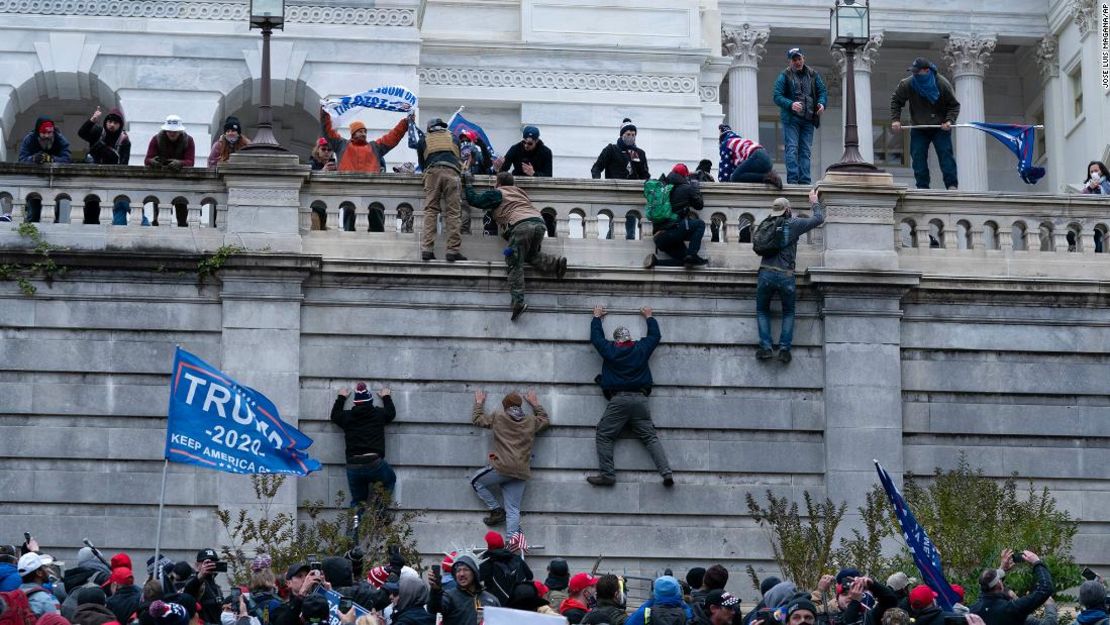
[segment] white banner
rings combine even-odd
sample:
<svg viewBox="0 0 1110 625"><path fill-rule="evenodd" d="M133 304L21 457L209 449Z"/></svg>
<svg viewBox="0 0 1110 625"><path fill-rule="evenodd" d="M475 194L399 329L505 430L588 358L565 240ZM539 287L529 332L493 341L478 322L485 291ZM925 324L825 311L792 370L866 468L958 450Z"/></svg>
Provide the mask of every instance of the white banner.
<svg viewBox="0 0 1110 625"><path fill-rule="evenodd" d="M409 112L417 106L417 98L413 93L403 86L383 86L345 97L321 100L321 104L332 118L333 124L337 124L338 120L349 113L356 112L360 109L375 109L398 112Z"/></svg>

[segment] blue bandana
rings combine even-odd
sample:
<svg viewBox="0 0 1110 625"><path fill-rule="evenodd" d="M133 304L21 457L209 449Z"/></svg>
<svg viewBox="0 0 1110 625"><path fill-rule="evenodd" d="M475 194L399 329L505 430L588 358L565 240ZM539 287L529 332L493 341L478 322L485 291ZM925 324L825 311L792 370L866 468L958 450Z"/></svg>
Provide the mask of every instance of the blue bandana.
<svg viewBox="0 0 1110 625"><path fill-rule="evenodd" d="M936 65L930 67L930 72L926 74L913 73L911 84L915 92L925 98L931 103L935 103L939 98L939 89L936 77Z"/></svg>

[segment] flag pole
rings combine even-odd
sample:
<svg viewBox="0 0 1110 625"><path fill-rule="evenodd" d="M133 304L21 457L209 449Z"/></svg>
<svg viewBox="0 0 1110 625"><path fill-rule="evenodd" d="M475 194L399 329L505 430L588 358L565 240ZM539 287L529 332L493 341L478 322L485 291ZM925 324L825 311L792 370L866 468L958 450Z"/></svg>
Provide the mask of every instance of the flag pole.
<svg viewBox="0 0 1110 625"><path fill-rule="evenodd" d="M902 125L901 130L924 129L937 129L942 128L942 125ZM971 124L963 123L958 124L951 124L950 127L975 128L979 128ZM1044 129L1045 125L1033 125L1032 128L1039 129Z"/></svg>
<svg viewBox="0 0 1110 625"><path fill-rule="evenodd" d="M161 488L158 511L156 530L156 541L154 559L154 579L161 581L160 571L158 571L160 556L160 545L164 505L165 500L168 466L169 461L167 457L164 461L161 484Z"/></svg>
<svg viewBox="0 0 1110 625"><path fill-rule="evenodd" d="M464 110L465 106L460 106L453 114L448 121L448 127L452 123L459 114Z"/></svg>

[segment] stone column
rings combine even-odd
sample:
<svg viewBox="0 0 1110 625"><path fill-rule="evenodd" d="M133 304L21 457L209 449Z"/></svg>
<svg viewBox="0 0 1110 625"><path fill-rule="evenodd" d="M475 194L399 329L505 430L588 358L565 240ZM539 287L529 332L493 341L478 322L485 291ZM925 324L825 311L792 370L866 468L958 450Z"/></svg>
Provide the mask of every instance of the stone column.
<svg viewBox="0 0 1110 625"><path fill-rule="evenodd" d="M871 36L868 42L861 48L857 50L854 59L854 73L857 121L859 140L859 152L866 162L874 162L874 143L871 80L871 72L884 38L883 32ZM839 72L838 84L845 85L846 63L846 55L842 49L835 48L831 52ZM846 102L846 93L841 93L841 103L842 117L838 133L841 137L840 145L843 146L843 135L847 109Z"/></svg>
<svg viewBox="0 0 1110 625"><path fill-rule="evenodd" d="M983 85L985 73L997 42L996 37L962 33L952 33L949 37L944 49L944 56L952 69L956 97L961 105L959 122L985 121L985 111ZM955 133L955 157L957 162L960 188L967 191L986 191L988 187L988 172L986 156L986 134L974 128L956 128Z"/></svg>
<svg viewBox="0 0 1110 625"><path fill-rule="evenodd" d="M1043 80L1044 121L1046 128L1037 131L1045 134L1046 153L1050 164L1047 168L1046 181L1048 191L1054 193L1064 192L1063 187L1065 181L1061 176L1060 169L1066 161L1064 157L1064 135L1063 130L1066 126L1062 96L1062 88L1059 76L1059 64L1058 41L1051 33L1038 42L1034 55Z"/></svg>
<svg viewBox="0 0 1110 625"><path fill-rule="evenodd" d="M755 28L746 23L739 27L722 27L722 54L732 59L732 63L728 71L729 85L728 124L743 137L759 141L758 65L765 52L765 45L769 37L769 30Z"/></svg>
<svg viewBox="0 0 1110 625"><path fill-rule="evenodd" d="M235 153L220 169L228 191L227 222L225 228L227 242L253 250L268 249L274 252L301 252L300 190L309 173L309 166L300 165L295 154L276 154L251 151ZM367 228L364 220L361 227Z"/></svg>

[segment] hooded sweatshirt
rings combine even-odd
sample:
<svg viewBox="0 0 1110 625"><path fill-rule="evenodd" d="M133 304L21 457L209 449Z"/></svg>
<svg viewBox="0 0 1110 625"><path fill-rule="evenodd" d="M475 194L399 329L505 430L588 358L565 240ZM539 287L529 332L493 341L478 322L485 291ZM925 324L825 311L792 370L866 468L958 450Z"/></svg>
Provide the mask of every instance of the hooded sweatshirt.
<svg viewBox="0 0 1110 625"><path fill-rule="evenodd" d="M40 144L37 130L42 122L49 122L54 123L51 118L43 116L36 119L32 130L24 136L20 146L18 161L22 163L33 163L36 156L40 153L44 152L50 155L53 163L71 163L70 144L55 123L54 128L53 143L49 149L44 150Z"/></svg>
<svg viewBox="0 0 1110 625"><path fill-rule="evenodd" d="M491 594L482 590L478 566L471 556L464 555L457 558L455 562L455 570L460 566L465 566L473 571L475 581L473 586L468 590L458 586L454 589L431 593L428 605L428 612L434 614L440 612L443 616L442 625L478 625L477 607L500 607L498 600Z"/></svg>
<svg viewBox="0 0 1110 625"><path fill-rule="evenodd" d="M485 412L483 404L475 404L472 420L475 425L493 430L493 445L491 451L490 465L501 475L521 480L530 480L530 465L536 435L549 426L550 422L542 406L537 405L533 409L534 414L524 414L522 420L516 421L499 408L489 413Z"/></svg>
<svg viewBox="0 0 1110 625"><path fill-rule="evenodd" d="M665 610L681 609L685 614L687 622L692 621L694 617L693 609L683 601L682 590L676 578L669 576L663 576L655 580L653 588L653 596L631 615L624 625L645 625L646 621L645 615L647 610L652 610L653 615ZM651 620L655 621L657 617L653 616Z"/></svg>
<svg viewBox="0 0 1110 625"><path fill-rule="evenodd" d="M7 563L0 563L0 592L5 592L18 589L22 582L16 565Z"/></svg>
<svg viewBox="0 0 1110 625"><path fill-rule="evenodd" d="M85 122L78 131L78 136L89 143L89 156L94 164L118 164L127 165L129 161L131 145L127 134L124 130L125 121L122 112L119 108L112 108L103 118L103 123L98 125L90 119ZM114 132L109 132L103 124L113 119L120 123L119 129Z"/></svg>
<svg viewBox="0 0 1110 625"><path fill-rule="evenodd" d="M436 618L423 607L428 603L430 593L427 584L419 578L404 576L399 579L398 599L392 613L391 625L434 625Z"/></svg>

